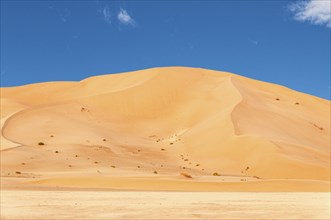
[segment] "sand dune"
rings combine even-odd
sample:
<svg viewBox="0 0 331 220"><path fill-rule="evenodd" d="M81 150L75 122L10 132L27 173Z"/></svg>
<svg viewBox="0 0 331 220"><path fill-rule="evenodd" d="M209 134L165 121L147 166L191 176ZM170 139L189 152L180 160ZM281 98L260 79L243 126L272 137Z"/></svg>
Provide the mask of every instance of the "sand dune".
<svg viewBox="0 0 331 220"><path fill-rule="evenodd" d="M150 69L126 73L97 76L77 82L57 82L41 83L9 88L1 88L1 183L4 188L28 188L55 187L161 190L240 191L330 191L330 101L294 91L278 85L258 81L229 73L201 69L178 67ZM180 173L190 174L191 179Z"/></svg>

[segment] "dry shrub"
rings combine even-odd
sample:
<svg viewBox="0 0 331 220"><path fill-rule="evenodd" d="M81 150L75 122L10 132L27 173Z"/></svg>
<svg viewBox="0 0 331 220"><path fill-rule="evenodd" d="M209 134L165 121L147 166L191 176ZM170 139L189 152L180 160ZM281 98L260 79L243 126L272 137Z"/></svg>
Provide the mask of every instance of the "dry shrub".
<svg viewBox="0 0 331 220"><path fill-rule="evenodd" d="M187 178L192 178L192 176L190 174L182 172L182 173L179 174Z"/></svg>

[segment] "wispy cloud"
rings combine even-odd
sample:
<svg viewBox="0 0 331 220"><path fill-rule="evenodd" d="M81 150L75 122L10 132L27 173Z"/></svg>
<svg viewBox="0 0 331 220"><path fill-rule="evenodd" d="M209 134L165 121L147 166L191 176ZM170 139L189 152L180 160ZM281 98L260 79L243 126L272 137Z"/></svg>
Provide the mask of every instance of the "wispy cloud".
<svg viewBox="0 0 331 220"><path fill-rule="evenodd" d="M294 19L304 22L308 21L309 22L316 25L325 25L330 28L331 28L331 0L307 0L303 1L299 1L289 5L289 9L294 13Z"/></svg>
<svg viewBox="0 0 331 220"><path fill-rule="evenodd" d="M104 17L104 20L107 22L105 23L111 24L111 14L110 10L108 6L106 6L102 9L102 13Z"/></svg>
<svg viewBox="0 0 331 220"><path fill-rule="evenodd" d="M250 41L249 39L250 43L256 46L259 44L259 40L254 40L250 39Z"/></svg>
<svg viewBox="0 0 331 220"><path fill-rule="evenodd" d="M126 25L130 25L135 26L136 24L135 20L127 13L127 11L121 8L119 12L118 13L117 17L120 23Z"/></svg>
<svg viewBox="0 0 331 220"><path fill-rule="evenodd" d="M65 9L60 11L59 14L62 22L65 22L63 23L67 22L68 18L69 19L71 15L70 9L69 11L66 7Z"/></svg>

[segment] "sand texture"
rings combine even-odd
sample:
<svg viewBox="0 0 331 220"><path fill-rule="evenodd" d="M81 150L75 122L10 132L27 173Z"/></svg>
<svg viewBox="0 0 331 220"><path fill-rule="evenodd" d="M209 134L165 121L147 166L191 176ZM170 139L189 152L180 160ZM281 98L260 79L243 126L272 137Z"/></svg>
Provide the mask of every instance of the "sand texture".
<svg viewBox="0 0 331 220"><path fill-rule="evenodd" d="M254 80L230 73L193 68L175 67L149 69L126 73L90 77L79 82L48 82L8 88L1 88L1 188L6 189L49 189L56 188L128 190L214 191L330 191L330 101L305 94L277 85Z"/></svg>
<svg viewBox="0 0 331 220"><path fill-rule="evenodd" d="M102 219L106 220L113 219L150 220L171 219L180 220L209 219L218 220L222 219L229 220L276 220L330 220L330 193L319 193L299 192L281 193L277 192L273 193L269 192L254 193L240 192L197 192L193 193L189 192L147 192L143 191L135 192L117 192L109 191L105 192L91 191L44 191L6 190L2 192L1 209L1 219L14 220L22 219L31 220L59 219L62 220L89 220Z"/></svg>

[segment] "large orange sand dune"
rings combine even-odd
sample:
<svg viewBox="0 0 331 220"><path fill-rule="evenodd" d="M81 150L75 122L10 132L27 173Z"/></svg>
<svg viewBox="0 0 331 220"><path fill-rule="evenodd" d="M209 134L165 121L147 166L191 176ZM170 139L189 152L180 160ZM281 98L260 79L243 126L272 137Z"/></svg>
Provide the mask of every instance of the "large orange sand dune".
<svg viewBox="0 0 331 220"><path fill-rule="evenodd" d="M330 191L330 101L294 91L278 85L257 81L229 73L200 69L177 67L148 69L140 71L91 77L79 82L51 82L1 89L1 183L3 188L21 188L64 187L108 189L234 191Z"/></svg>

